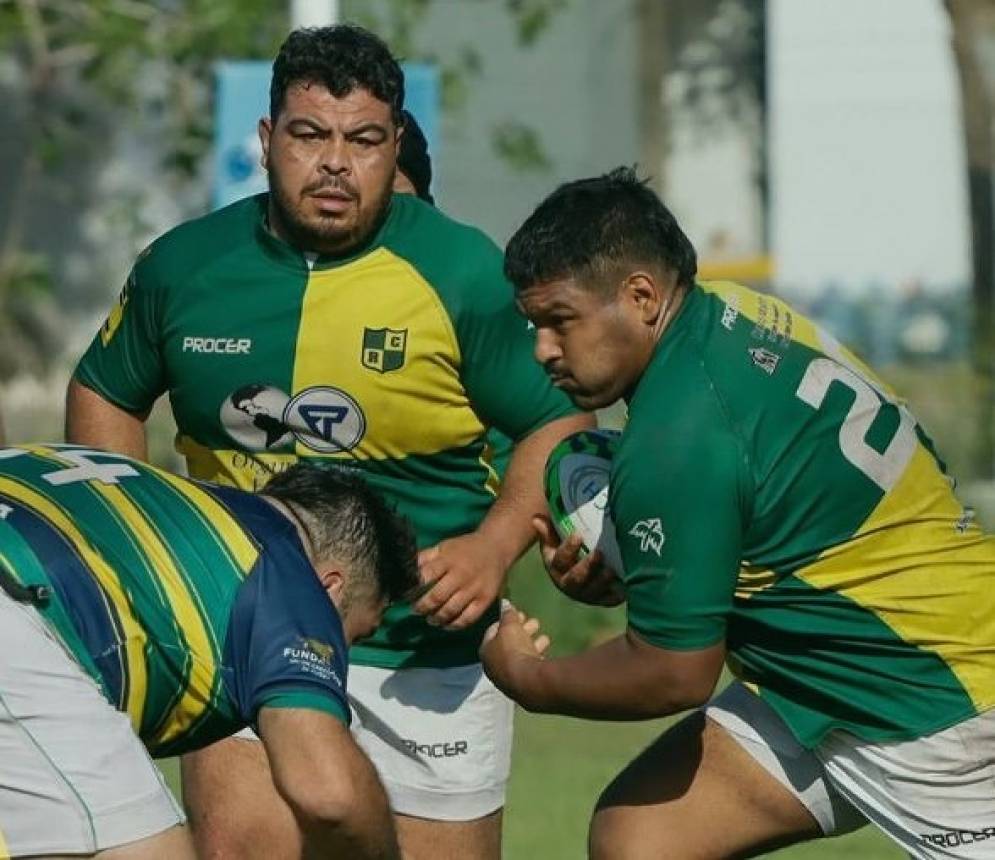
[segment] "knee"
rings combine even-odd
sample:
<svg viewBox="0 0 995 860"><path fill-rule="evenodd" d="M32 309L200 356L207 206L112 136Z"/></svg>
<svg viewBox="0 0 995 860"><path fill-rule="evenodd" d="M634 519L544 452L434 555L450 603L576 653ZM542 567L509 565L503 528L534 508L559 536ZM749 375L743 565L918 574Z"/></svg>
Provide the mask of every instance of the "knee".
<svg viewBox="0 0 995 860"><path fill-rule="evenodd" d="M288 858L301 856L303 846L295 822L278 815L248 815L221 802L189 809L189 822L197 857L215 860L245 860L249 858Z"/></svg>
<svg viewBox="0 0 995 860"><path fill-rule="evenodd" d="M634 837L631 827L627 827L623 820L624 816L617 807L607 806L600 801L592 816L588 836L588 850L590 860L619 860L630 856L628 841Z"/></svg>

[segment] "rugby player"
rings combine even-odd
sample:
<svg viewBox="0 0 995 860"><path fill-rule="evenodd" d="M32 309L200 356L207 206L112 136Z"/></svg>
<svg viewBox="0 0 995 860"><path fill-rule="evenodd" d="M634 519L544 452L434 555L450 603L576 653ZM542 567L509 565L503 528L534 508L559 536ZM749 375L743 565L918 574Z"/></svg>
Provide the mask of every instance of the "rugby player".
<svg viewBox="0 0 995 860"><path fill-rule="evenodd" d="M346 646L374 630L387 603L417 586L414 540L408 528L359 477L342 469L300 464L274 478L261 495L186 480L119 455L62 444L0 449L0 856L94 855L119 858L196 856L181 813L150 758L176 755L211 743L249 724L257 726L280 795L293 810L306 856L399 858L387 797L373 767L348 730Z"/></svg>
<svg viewBox="0 0 995 860"><path fill-rule="evenodd" d="M404 83L400 68L382 41L362 29L345 25L292 32L274 63L270 112L258 127L271 191L176 227L139 258L117 306L79 364L68 394L67 438L145 458L144 420L157 397L168 393L190 475L251 488L303 456L349 462L412 521L420 549L420 575L434 586L413 606L392 607L375 635L351 651L350 694L356 735L377 766L398 817L399 841L411 860L497 860L510 749L513 706L483 674L476 653L510 566L534 539L531 516L544 509L540 474L548 451L568 432L591 424L531 361L533 336L515 310L497 247L478 230L456 223L413 194L391 194L402 130ZM184 794L199 847L207 856L293 856L294 819L269 780L264 752L256 741L232 739L183 758ZM492 467L486 430L493 425L517 442L502 485Z"/></svg>
<svg viewBox="0 0 995 860"><path fill-rule="evenodd" d="M537 328L535 357L579 406L591 410L624 398L629 416L611 471L609 506L621 550L628 628L617 638L574 656L544 660L536 623L508 610L482 649L485 667L498 686L530 710L599 719L646 719L697 707L626 767L600 797L590 828L590 853L594 858L739 857L873 823L915 857L995 857L995 544L960 503L927 435L900 399L836 340L781 301L732 283L696 283L696 253L670 212L629 168L562 186L540 205L508 244L505 267L521 308ZM577 562L577 542L556 543L544 522L544 557L555 580L570 592L605 574L594 555ZM709 703L724 662L738 679Z"/></svg>

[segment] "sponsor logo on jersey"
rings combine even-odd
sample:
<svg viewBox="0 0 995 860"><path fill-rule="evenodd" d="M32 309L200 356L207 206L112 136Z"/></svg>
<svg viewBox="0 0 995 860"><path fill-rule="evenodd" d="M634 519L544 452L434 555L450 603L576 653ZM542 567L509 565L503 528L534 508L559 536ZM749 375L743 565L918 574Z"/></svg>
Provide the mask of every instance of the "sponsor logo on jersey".
<svg viewBox="0 0 995 860"><path fill-rule="evenodd" d="M322 386L304 389L292 398L276 387L255 383L240 387L222 402L219 418L227 434L248 451L265 451L285 448L295 439L311 450L323 453L331 453L351 450L363 438L366 428L365 416L358 404L349 394L337 388Z"/></svg>
<svg viewBox="0 0 995 860"><path fill-rule="evenodd" d="M253 383L238 388L224 400L221 406L219 420L230 437L243 447L252 451L263 451L280 448L290 443L293 438L292 430L286 425L284 416L290 400L287 394L277 388L257 383Z"/></svg>
<svg viewBox="0 0 995 860"><path fill-rule="evenodd" d="M123 319L124 311L129 298L130 292L134 279L133 271L128 278L99 333L102 345L106 348L117 331Z"/></svg>
<svg viewBox="0 0 995 860"><path fill-rule="evenodd" d="M976 519L976 513L974 509L970 507L965 507L962 516L955 522L955 531L962 535L966 533L974 523Z"/></svg>
<svg viewBox="0 0 995 860"><path fill-rule="evenodd" d="M995 827L989 826L983 826L976 829L965 829L951 830L924 834L920 834L921 842L926 845L951 848L983 842L995 839Z"/></svg>
<svg viewBox="0 0 995 860"><path fill-rule="evenodd" d="M283 648L283 657L291 664L307 673L326 680L334 680L341 683L332 663L336 651L333 646L315 638L299 636L295 644Z"/></svg>
<svg viewBox="0 0 995 860"><path fill-rule="evenodd" d="M430 758L445 758L468 755L468 741L457 741L421 744L411 739L402 739L402 742L408 751L414 754L426 756Z"/></svg>
<svg viewBox="0 0 995 860"><path fill-rule="evenodd" d="M760 347L748 348L748 351L754 364L770 376L776 371L781 356L764 348Z"/></svg>
<svg viewBox="0 0 995 860"><path fill-rule="evenodd" d="M724 306L721 318L721 325L727 330L732 331L738 318L739 314L740 297L739 294L732 294Z"/></svg>
<svg viewBox="0 0 995 860"><path fill-rule="evenodd" d="M408 329L398 330L386 328L373 329L364 327L362 351L362 366L380 373L385 373L402 368L404 363Z"/></svg>
<svg viewBox="0 0 995 860"><path fill-rule="evenodd" d="M640 539L640 552L646 553L651 551L660 557L666 538L662 528L662 521L658 518L651 518L639 521L629 530L629 534Z"/></svg>
<svg viewBox="0 0 995 860"><path fill-rule="evenodd" d="M751 332L752 337L759 340L765 340L782 348L786 348L790 345L793 335L793 316L788 309L762 296L758 296L757 315L757 320Z"/></svg>
<svg viewBox="0 0 995 860"><path fill-rule="evenodd" d="M366 428L365 417L357 402L343 390L328 386L318 386L305 389L289 401L284 411L284 422L299 442L312 450L324 453L352 450L364 436Z"/></svg>
<svg viewBox="0 0 995 860"><path fill-rule="evenodd" d="M249 354L252 346L252 340L248 338L208 337L184 336L182 343L182 351L203 354Z"/></svg>

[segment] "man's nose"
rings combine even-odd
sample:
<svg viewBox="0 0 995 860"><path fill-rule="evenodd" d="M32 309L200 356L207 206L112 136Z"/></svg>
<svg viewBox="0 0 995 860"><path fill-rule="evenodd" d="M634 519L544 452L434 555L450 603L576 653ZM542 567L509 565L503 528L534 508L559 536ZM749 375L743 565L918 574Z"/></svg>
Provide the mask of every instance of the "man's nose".
<svg viewBox="0 0 995 860"><path fill-rule="evenodd" d="M349 171L350 164L346 142L340 136L332 136L327 140L322 148L320 167L325 172L335 175Z"/></svg>
<svg viewBox="0 0 995 860"><path fill-rule="evenodd" d="M540 364L545 365L550 361L560 357L562 353L558 340L552 331L541 327L537 327L534 348L534 357Z"/></svg>

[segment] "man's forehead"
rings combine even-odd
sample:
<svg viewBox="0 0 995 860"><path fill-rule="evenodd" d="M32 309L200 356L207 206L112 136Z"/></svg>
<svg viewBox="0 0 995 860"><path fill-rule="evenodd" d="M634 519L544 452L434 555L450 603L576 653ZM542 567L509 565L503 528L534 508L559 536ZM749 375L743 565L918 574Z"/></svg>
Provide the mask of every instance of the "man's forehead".
<svg viewBox="0 0 995 860"><path fill-rule="evenodd" d="M537 282L520 291L518 295L519 302L524 306L537 309L547 309L559 305L573 305L583 300L585 292L577 283L576 279L570 276L564 276L558 278Z"/></svg>
<svg viewBox="0 0 995 860"><path fill-rule="evenodd" d="M285 114L306 114L346 120L354 120L365 119L383 124L387 124L392 122L390 105L374 96L369 90L358 86L340 96L336 96L320 81L296 81L287 87L283 110Z"/></svg>

